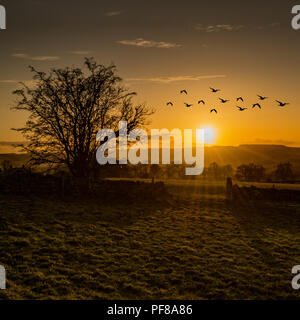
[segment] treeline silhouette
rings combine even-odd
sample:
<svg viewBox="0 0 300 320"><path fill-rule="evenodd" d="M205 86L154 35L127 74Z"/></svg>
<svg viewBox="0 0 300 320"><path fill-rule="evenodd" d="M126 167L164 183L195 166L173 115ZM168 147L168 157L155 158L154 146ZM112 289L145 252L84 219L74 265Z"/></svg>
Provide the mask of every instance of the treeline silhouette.
<svg viewBox="0 0 300 320"><path fill-rule="evenodd" d="M204 168L202 175L198 176L186 176L185 171L187 165L176 165L172 164L168 165L141 165L143 164L133 165L129 164L125 165L107 165L95 170L93 177L90 181L100 181L106 178L128 178L160 180L169 179L189 179L223 180L229 177L233 178L239 181L254 182L266 182L293 183L297 182L299 178L294 172L291 163L279 163L276 169L268 172L262 165L252 163L248 164L243 164L234 169L231 165L226 165L222 166L214 162ZM33 175L42 174L35 169L23 166L15 168L9 160L4 160L1 164L0 172L1 179L14 174ZM54 177L64 177L65 180L73 179L67 170L62 168L50 171L50 175Z"/></svg>
<svg viewBox="0 0 300 320"><path fill-rule="evenodd" d="M113 165L115 166L108 165L104 167L104 170L101 170L100 178L129 178L152 179L192 179L224 180L228 177L232 177L239 181L254 182L267 182L290 183L295 183L299 178L294 172L292 164L288 162L286 163L279 163L274 171L267 171L264 166L252 163L248 164L243 164L234 169L232 165L219 165L218 163L214 162L204 168L202 175L198 176L186 176L185 171L186 165L172 165L174 164L166 165Z"/></svg>
<svg viewBox="0 0 300 320"><path fill-rule="evenodd" d="M186 177L185 172L185 165L107 165L94 174L93 179L79 179L68 172L66 168L46 173L24 165L16 168L6 159L2 164L0 171L0 195L35 197L76 201L100 201L106 205L119 204L146 204L150 206L167 205L172 198L172 193L163 182L159 182L156 180L173 179L196 179L204 181L219 181L223 182L234 179L238 181L260 182L295 183L297 180L290 163L280 163L275 170L267 172L263 166L254 164L242 164L235 169L230 165L221 166L216 163L212 163L204 169L203 175ZM249 187L240 185L238 182L231 188L230 195L231 200L244 202L249 200L300 201L300 190L277 190L274 183L272 188L267 189L252 185ZM140 179L149 179L153 182L145 181Z"/></svg>
<svg viewBox="0 0 300 320"><path fill-rule="evenodd" d="M149 183L138 181L113 181L102 179L79 179L71 174L66 170L57 170L47 173L25 166L14 168L8 160L2 161L2 167L0 170L0 195L8 195L34 196L51 198L56 199L60 198L62 199L81 200L85 199L99 201L105 204L120 203L124 204L139 203L149 203L150 206L155 204L168 202L169 195L165 187L164 183L160 182L153 183Z"/></svg>
<svg viewBox="0 0 300 320"><path fill-rule="evenodd" d="M141 165L143 164L133 165L129 164L125 165L105 165L98 169L96 167L93 177L88 180L84 179L85 184L92 181L100 181L106 178L128 178L160 180L169 179L192 179L223 180L229 177L233 178L239 181L252 182L265 182L294 183L299 181L299 177L295 174L291 163L279 163L273 171L267 171L264 166L252 163L248 164L243 164L234 169L231 165L220 165L214 162L204 168L203 174L199 176L186 176L185 171L187 165L176 165L172 164L168 165ZM1 165L0 173L2 178L16 174L35 175L39 172L32 168L23 166L15 169L13 165L9 160L4 160ZM55 177L63 177L67 180L70 179L74 180L66 168L62 168L50 171L51 175Z"/></svg>

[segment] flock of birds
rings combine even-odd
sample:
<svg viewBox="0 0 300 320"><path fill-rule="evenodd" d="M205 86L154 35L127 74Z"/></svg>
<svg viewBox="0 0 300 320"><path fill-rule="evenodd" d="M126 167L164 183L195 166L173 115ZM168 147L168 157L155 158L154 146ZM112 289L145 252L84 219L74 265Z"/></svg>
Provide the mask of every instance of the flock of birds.
<svg viewBox="0 0 300 320"><path fill-rule="evenodd" d="M257 107L257 108L262 109L262 107L261 102L267 99L268 99L268 97L259 95L257 95L260 101L253 104L252 107L253 109ZM278 100L275 100L278 104L279 107L284 107L288 105L290 104L286 102L282 102ZM221 98L219 98L220 102L223 104L230 102L230 100ZM217 89L210 87L211 92L213 93L217 93L221 91L221 89ZM244 103L244 101L243 97L237 97L235 102L240 102ZM247 110L249 108L238 106L237 107L240 112ZM188 91L184 89L184 90L179 91L181 95L188 95ZM212 108L211 110L210 108L210 113L218 113L218 111L216 108ZM204 105L207 103L203 100L198 100L198 105L202 104ZM170 101L168 103L167 101L167 106L174 106L174 102ZM187 108L189 108L193 106L193 104L185 103L184 103Z"/></svg>

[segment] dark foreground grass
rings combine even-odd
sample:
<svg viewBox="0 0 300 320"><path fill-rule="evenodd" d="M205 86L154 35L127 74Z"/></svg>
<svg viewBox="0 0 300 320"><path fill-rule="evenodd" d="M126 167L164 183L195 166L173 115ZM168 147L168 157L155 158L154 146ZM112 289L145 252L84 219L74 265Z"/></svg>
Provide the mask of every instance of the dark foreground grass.
<svg viewBox="0 0 300 320"><path fill-rule="evenodd" d="M266 203L238 205L227 204L222 195L182 195L182 186L179 191L173 190L174 198L167 207L162 205L145 206L140 204L122 205L101 205L101 201L56 201L35 198L0 196L0 263L7 268L7 291L0 291L0 298L5 299L267 299L295 299L300 297L300 293L291 288L291 268L300 263L300 205L284 203L278 204Z"/></svg>

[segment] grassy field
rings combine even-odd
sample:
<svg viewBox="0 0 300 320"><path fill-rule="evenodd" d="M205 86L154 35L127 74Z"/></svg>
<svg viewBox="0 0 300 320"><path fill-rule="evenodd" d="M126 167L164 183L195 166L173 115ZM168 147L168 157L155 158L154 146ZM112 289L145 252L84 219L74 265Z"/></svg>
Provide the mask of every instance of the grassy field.
<svg viewBox="0 0 300 320"><path fill-rule="evenodd" d="M0 196L0 263L7 268L7 291L0 291L0 298L7 299L196 299L299 299L300 293L291 288L291 267L300 264L300 204L262 202L254 204L235 205L227 203L223 195L224 184L201 185L190 182L168 184L172 199L165 205L145 206L137 203L130 206L101 204L101 197L98 202L84 201L57 201L34 198Z"/></svg>

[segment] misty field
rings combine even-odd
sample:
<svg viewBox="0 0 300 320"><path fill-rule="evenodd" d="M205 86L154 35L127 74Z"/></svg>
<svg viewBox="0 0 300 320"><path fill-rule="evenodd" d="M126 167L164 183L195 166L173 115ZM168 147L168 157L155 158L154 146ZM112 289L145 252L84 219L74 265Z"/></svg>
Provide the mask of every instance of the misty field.
<svg viewBox="0 0 300 320"><path fill-rule="evenodd" d="M7 291L0 291L0 298L7 299L279 299L298 299L300 294L291 288L291 268L300 263L300 203L275 203L265 202L238 204L227 203L224 194L224 184L199 185L191 181L167 185L171 196L164 203L149 205L138 203L129 205L113 204L101 204L101 194L98 201L78 200L57 200L0 195L0 263L7 268Z"/></svg>

